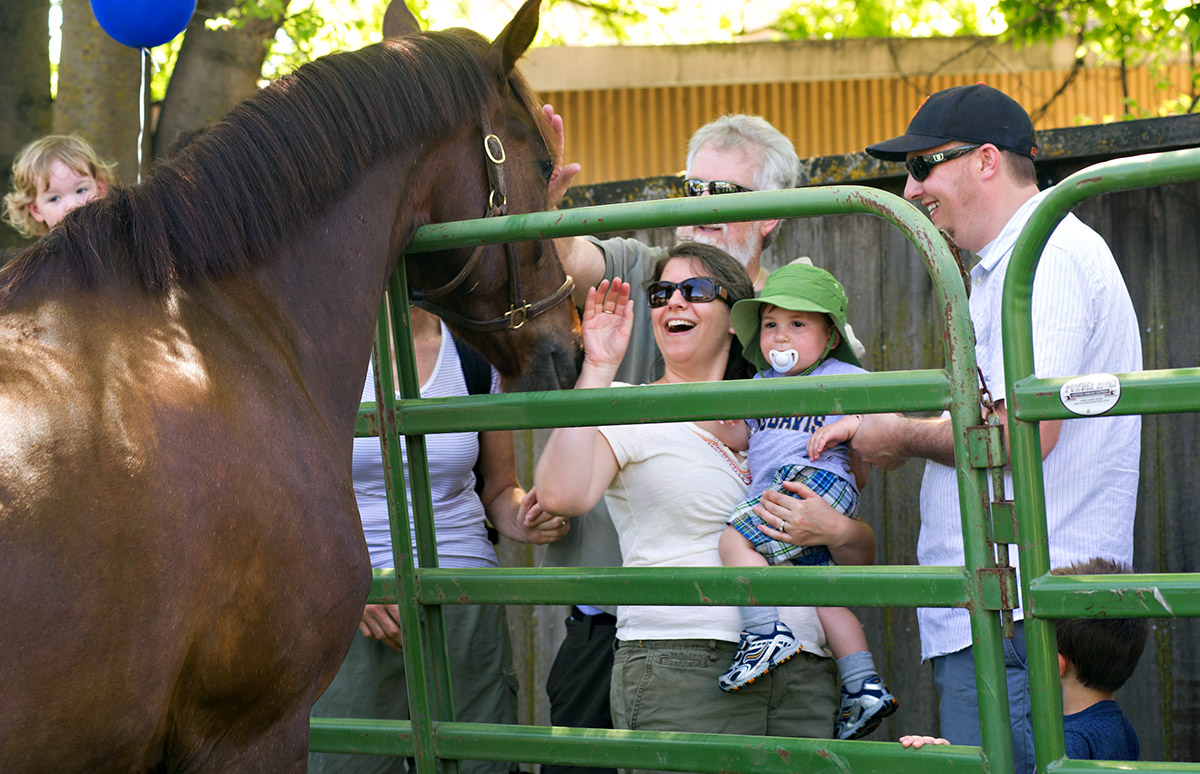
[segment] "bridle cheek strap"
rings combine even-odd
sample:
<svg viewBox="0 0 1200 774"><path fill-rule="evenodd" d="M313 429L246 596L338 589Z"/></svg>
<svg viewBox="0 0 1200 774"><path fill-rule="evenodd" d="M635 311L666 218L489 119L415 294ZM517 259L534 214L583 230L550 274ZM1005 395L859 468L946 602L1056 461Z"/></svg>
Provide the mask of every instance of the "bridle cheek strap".
<svg viewBox="0 0 1200 774"><path fill-rule="evenodd" d="M510 309L503 316L487 320L475 320L445 307L429 302L434 298L444 296L459 286L474 269L484 250L484 245L477 246L456 276L444 285L431 290L411 289L410 294L411 303L461 327L478 331L517 330L526 322L571 297L574 290L574 280L568 275L561 286L550 295L534 303L525 302L519 260L513 243L504 243L508 266ZM504 167L506 154L501 140L493 131L489 120L485 117L482 122L485 163L489 185L488 208L483 217L503 216L507 214L506 180Z"/></svg>

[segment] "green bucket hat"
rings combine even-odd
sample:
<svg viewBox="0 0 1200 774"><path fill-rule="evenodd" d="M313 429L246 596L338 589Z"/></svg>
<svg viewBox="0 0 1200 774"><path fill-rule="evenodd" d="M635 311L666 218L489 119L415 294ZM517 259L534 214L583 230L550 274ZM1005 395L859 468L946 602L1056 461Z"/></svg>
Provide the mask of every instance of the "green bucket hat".
<svg viewBox="0 0 1200 774"><path fill-rule="evenodd" d="M782 267L770 274L760 295L756 298L739 300L732 308L732 324L743 348L743 355L760 370L772 368L761 352L759 341L761 310L763 305L769 304L792 311L808 311L828 314L839 334L839 342L828 354L840 360L861 367L860 362L850 346L846 333L846 312L848 304L843 286L828 272L818 267L795 262Z"/></svg>

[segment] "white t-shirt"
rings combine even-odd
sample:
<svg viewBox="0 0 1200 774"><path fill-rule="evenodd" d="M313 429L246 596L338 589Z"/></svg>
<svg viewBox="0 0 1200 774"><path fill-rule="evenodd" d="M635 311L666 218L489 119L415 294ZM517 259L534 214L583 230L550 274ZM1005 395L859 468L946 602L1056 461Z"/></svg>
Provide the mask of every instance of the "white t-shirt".
<svg viewBox="0 0 1200 774"><path fill-rule="evenodd" d="M1133 372L1143 370L1138 321L1124 281L1103 238L1071 214L1054 231L1039 262L1033 287L1032 316L1035 374L1040 377ZM1066 419L1054 449L1043 463L1051 568L1099 556L1132 563L1133 532L1140 453L1140 416ZM978 365L994 401L1005 397L1000 309L1004 280L1015 240L1044 193L1033 197L1016 212L996 239L982 250L971 274L970 312L975 329ZM961 565L965 562L955 469L927 461L921 492L921 526L917 556L921 565ZM923 608L918 610L923 660L963 649L972 644L968 613L963 609ZM1011 476L1006 475L1007 496L1012 497ZM1018 557L1015 548L1009 552L1015 566Z"/></svg>
<svg viewBox="0 0 1200 774"><path fill-rule="evenodd" d="M427 434L426 439L439 568L498 567L494 548L487 536L483 506L474 489L476 479L473 472L479 453L478 432ZM373 569L393 568L393 563L382 458L379 438L367 437L354 439L353 460L353 482ZM452 336L443 322L441 326L442 341L436 364L429 378L420 388L421 398L465 396L468 390ZM364 402L375 402L374 377L369 367L362 398ZM405 466L406 492L410 491L407 467L407 449L402 440L401 451ZM493 369L492 393L498 391L498 376ZM413 530L411 496L408 496L410 525Z"/></svg>
<svg viewBox="0 0 1200 774"><path fill-rule="evenodd" d="M616 455L619 469L604 498L617 530L624 567L690 567L721 566L717 543L730 509L745 499L750 475L743 454L729 450L709 433L690 422L608 426L598 428ZM622 606L618 608L617 639L711 639L736 643L742 626L736 607L656 606ZM825 642L814 608L781 608L781 618L789 625L807 652L822 653ZM636 389L656 389L647 385Z"/></svg>

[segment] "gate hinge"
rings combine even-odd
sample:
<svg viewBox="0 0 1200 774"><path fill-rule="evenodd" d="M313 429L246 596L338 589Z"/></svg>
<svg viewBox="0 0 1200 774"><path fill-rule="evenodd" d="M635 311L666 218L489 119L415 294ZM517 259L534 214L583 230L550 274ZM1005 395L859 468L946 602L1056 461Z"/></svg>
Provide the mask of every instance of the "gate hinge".
<svg viewBox="0 0 1200 774"><path fill-rule="evenodd" d="M998 424L985 424L966 428L967 434L966 438L969 464L976 469L1003 467L1008 463L1003 444L1001 430Z"/></svg>
<svg viewBox="0 0 1200 774"><path fill-rule="evenodd" d="M994 543L1007 544L1017 544L1017 526L1014 505L1012 500L996 500L988 503L990 514L990 529L989 540Z"/></svg>
<svg viewBox="0 0 1200 774"><path fill-rule="evenodd" d="M977 597L980 601L983 609L992 611L1013 610L1017 607L1018 599L1018 593L1015 568L1008 566L989 568L981 568L977 570Z"/></svg>

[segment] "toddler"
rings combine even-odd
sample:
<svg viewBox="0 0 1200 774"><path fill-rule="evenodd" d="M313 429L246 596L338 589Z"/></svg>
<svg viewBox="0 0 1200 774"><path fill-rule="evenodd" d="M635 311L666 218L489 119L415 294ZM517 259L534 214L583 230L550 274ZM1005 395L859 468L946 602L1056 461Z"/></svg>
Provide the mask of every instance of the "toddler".
<svg viewBox="0 0 1200 774"><path fill-rule="evenodd" d="M862 417L789 416L730 423L721 427L722 440L732 448L747 449L752 478L751 498L734 509L718 545L725 566L765 566L786 561L803 566L835 564L826 546L798 546L772 539L759 528L764 522L755 511L764 490L771 489L796 496L783 482L800 482L850 519L857 515L858 492L850 466L849 442ZM791 264L773 272L759 298L742 300L733 307L732 322L747 357L761 370L754 378L864 373L845 336L847 300L843 288L831 274L811 265ZM855 739L871 732L899 706L878 675L858 618L847 608L817 608L840 672L842 700L834 736L840 739ZM741 607L744 630L731 667L718 679L721 690L736 691L792 657L801 647L773 606Z"/></svg>
<svg viewBox="0 0 1200 774"><path fill-rule="evenodd" d="M88 143L74 135L48 135L26 146L16 156L12 169L13 191L5 196L6 220L24 237L43 237L72 210L103 194L114 181L113 165L102 161Z"/></svg>

